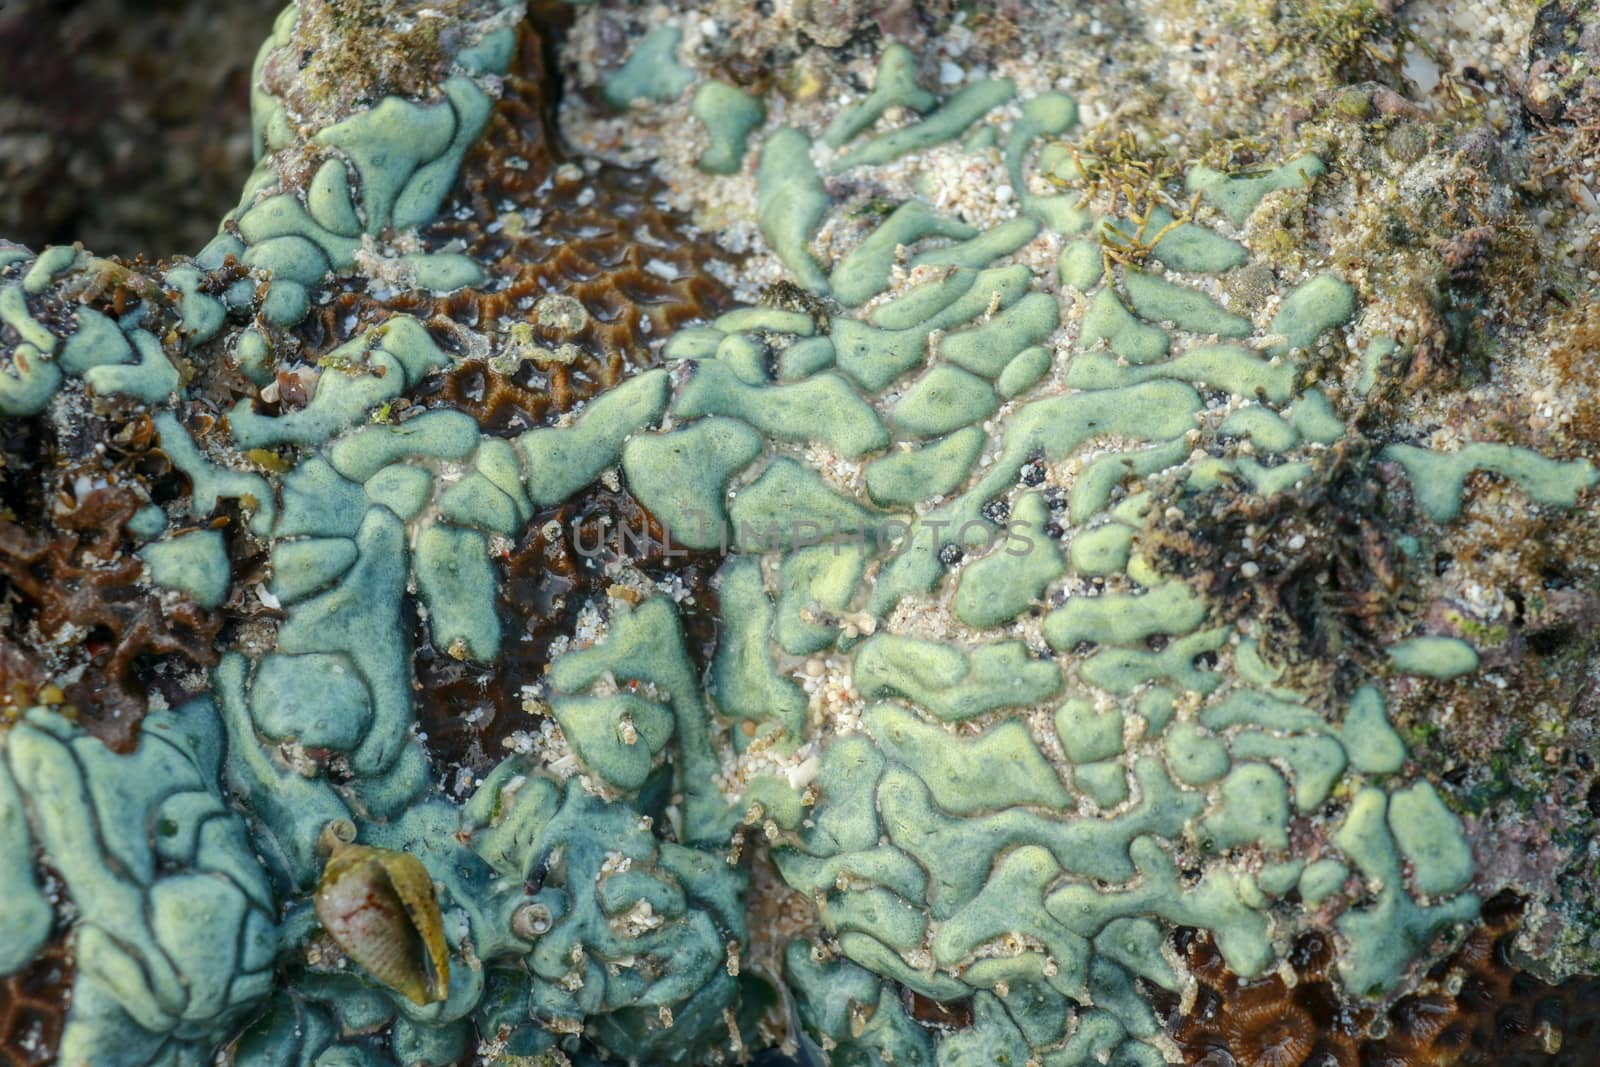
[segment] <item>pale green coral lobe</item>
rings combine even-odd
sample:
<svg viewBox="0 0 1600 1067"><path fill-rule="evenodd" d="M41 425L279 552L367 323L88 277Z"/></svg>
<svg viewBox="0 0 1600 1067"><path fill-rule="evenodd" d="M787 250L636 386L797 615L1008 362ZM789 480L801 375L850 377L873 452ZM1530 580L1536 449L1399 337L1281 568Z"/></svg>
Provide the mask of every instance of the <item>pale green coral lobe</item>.
<svg viewBox="0 0 1600 1067"><path fill-rule="evenodd" d="M711 142L697 163L702 170L717 174L732 174L739 170L746 151L749 134L765 119L765 107L761 100L723 82L713 81L704 84L696 93L691 111L706 127Z"/></svg>
<svg viewBox="0 0 1600 1067"><path fill-rule="evenodd" d="M1460 639L1434 636L1420 636L1399 642L1388 649L1390 659L1397 671L1442 679L1453 678L1476 670L1480 660L1473 647Z"/></svg>
<svg viewBox="0 0 1600 1067"><path fill-rule="evenodd" d="M231 567L222 535L213 530L188 533L148 545L139 552L150 570L151 578L155 583L187 594L201 607L212 608L223 602L229 588Z"/></svg>
<svg viewBox="0 0 1600 1067"><path fill-rule="evenodd" d="M1265 197L1274 191L1307 187L1326 170L1324 164L1316 156L1306 156L1286 163L1265 174L1257 176L1231 176L1204 166L1192 168L1185 179L1188 190L1202 194L1236 225L1242 225Z"/></svg>
<svg viewBox="0 0 1600 1067"><path fill-rule="evenodd" d="M1501 444L1472 443L1453 453L1437 452L1405 444L1390 445L1383 455L1399 463L1410 477L1420 505L1434 521L1444 522L1459 516L1463 503L1467 477L1474 471L1487 470L1512 480L1538 503L1569 508L1575 505L1581 491L1600 482L1600 473L1586 460L1558 462L1526 449Z"/></svg>
<svg viewBox="0 0 1600 1067"><path fill-rule="evenodd" d="M761 231L775 252L804 287L820 294L829 292L827 278L810 251L809 242L830 203L810 155L810 143L804 134L792 128L784 128L770 136L763 147L758 168L758 219Z"/></svg>
<svg viewBox="0 0 1600 1067"><path fill-rule="evenodd" d="M606 81L603 92L608 103L615 107L625 107L637 100L664 102L675 99L685 91L694 78L693 73L678 62L676 54L682 37L682 29L675 24L669 23L654 30L642 39L622 67Z"/></svg>

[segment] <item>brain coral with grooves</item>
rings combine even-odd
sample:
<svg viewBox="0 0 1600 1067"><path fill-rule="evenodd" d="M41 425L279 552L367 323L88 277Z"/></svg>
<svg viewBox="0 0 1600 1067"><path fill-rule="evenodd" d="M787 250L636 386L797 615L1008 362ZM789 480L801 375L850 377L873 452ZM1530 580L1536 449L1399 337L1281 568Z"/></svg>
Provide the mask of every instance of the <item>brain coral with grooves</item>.
<svg viewBox="0 0 1600 1067"><path fill-rule="evenodd" d="M1600 54L1592 13L1554 2L1486 29L1360 0L1265 12L1126 2L1098 18L1057 5L776 4L769 18L734 6L303 0L281 13L250 75L255 170L203 249L154 261L0 244L0 1061L102 1065L678 1064L1349 1065L1589 1062L1600 1005L1600 777L1600 439L1590 226L1600 93L1581 75ZM1485 68L1522 87L1498 97Z"/></svg>

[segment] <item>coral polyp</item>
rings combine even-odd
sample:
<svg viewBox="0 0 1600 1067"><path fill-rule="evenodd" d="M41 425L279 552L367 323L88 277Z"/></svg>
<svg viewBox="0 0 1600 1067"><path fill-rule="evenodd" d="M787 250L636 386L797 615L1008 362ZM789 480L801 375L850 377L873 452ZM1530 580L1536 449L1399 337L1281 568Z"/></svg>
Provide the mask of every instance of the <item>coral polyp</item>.
<svg viewBox="0 0 1600 1067"><path fill-rule="evenodd" d="M1549 338L1578 347L1594 278L1575 283L1580 219L1523 203L1541 188L1503 106L1448 79L1430 32L1503 63L1499 42L1422 6L1323 4L1293 15L1127 3L1108 21L1060 6L782 5L769 21L717 5L301 3L280 14L250 78L255 168L204 249L152 262L0 243L0 1054L15 1063L304 1065L804 1062L809 1065L1469 1064L1502 1053L1566 1062L1599 1015L1600 901L1596 894L1600 450L1584 405L1548 386ZM1216 48L1303 51L1229 87L1134 17ZM1557 110L1543 94L1515 123L1579 121L1592 99Z"/></svg>

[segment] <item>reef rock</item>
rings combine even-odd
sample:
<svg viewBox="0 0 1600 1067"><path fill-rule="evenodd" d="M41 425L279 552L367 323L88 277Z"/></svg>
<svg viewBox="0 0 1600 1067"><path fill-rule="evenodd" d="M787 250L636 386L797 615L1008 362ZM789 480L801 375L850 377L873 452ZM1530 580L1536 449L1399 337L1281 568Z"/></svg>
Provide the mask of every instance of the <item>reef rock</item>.
<svg viewBox="0 0 1600 1067"><path fill-rule="evenodd" d="M255 166L212 239L194 255L105 259L77 245L0 245L0 1054L15 1064L707 1064L1317 1065L1590 1062L1600 968L1600 389L1593 15L1571 5L1111 5L728 4L301 2L280 14L249 78Z"/></svg>

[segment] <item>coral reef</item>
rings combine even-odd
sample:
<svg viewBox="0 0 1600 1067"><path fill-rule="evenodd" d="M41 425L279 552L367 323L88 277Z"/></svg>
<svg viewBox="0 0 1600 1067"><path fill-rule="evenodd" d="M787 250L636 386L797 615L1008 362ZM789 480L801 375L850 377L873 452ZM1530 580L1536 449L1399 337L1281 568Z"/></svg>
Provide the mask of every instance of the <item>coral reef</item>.
<svg viewBox="0 0 1600 1067"><path fill-rule="evenodd" d="M1600 489L1583 316L1561 292L1582 249L1533 241L1496 133L1431 144L1499 113L1458 86L1428 131L1390 82L1415 81L1432 14L1335 1L1280 15L1243 4L1162 16L1294 53L1200 128L1182 126L1222 90L1168 71L1166 130L1135 124L1160 64L1137 49L1104 60L1123 98L1082 76L1137 31L1066 10L788 4L768 23L721 9L303 0L280 14L250 76L256 167L204 249L153 263L0 243L0 672L0 1051L14 1062L271 1065L716 1063L789 1057L820 1064L1441 1064L1574 1055L1599 1017L1600 901L1595 898ZM1586 121L1584 13L1554 5L1523 29L1543 52L1522 91L1531 124ZM1380 151L1411 158L1393 180L1371 162ZM1270 145L1259 112L1291 107Z"/></svg>

